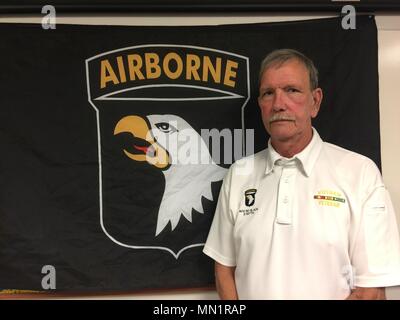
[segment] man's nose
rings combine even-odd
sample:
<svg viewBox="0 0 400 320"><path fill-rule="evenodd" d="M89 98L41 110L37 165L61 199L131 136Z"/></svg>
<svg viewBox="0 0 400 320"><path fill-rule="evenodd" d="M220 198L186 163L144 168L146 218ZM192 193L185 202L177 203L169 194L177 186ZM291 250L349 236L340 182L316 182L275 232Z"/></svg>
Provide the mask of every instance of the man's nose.
<svg viewBox="0 0 400 320"><path fill-rule="evenodd" d="M286 110L286 108L284 100L284 93L282 89L278 88L275 91L274 95L273 104L273 109L275 112L280 111Z"/></svg>

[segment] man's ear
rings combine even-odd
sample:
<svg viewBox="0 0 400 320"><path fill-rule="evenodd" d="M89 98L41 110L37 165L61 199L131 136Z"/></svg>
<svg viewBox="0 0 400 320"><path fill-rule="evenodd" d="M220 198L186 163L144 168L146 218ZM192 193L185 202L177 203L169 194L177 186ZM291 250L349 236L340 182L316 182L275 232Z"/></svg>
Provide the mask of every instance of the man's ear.
<svg viewBox="0 0 400 320"><path fill-rule="evenodd" d="M321 88L317 88L312 91L313 102L311 114L311 117L314 118L316 117L319 111L323 96L323 93Z"/></svg>

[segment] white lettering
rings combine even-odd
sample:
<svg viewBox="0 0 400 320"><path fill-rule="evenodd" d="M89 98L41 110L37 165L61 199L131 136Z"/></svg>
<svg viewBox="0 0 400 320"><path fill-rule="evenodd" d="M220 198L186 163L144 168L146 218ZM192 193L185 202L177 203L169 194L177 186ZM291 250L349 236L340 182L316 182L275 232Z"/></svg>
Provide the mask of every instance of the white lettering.
<svg viewBox="0 0 400 320"><path fill-rule="evenodd" d="M356 29L356 11L354 6L350 5L345 5L342 9L342 14L348 13L342 18L341 25L342 23L342 28L346 30L351 29Z"/></svg>

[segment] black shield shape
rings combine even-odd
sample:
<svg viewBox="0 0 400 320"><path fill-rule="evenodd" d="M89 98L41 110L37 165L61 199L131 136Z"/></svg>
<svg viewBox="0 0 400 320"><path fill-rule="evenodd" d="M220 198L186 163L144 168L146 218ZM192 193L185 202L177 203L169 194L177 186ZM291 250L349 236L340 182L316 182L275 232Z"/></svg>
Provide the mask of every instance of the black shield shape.
<svg viewBox="0 0 400 320"><path fill-rule="evenodd" d="M214 162L215 155L201 134L204 129L242 128L244 108L249 99L249 65L247 57L213 48L206 48L187 45L148 44L110 51L87 59L86 64L89 102L96 112L98 141L100 224L106 236L117 245L135 249L152 249L168 251L177 259L184 250L204 245L213 216L220 187L227 168L232 161ZM234 150L227 150L223 144L217 152L225 154Z"/></svg>

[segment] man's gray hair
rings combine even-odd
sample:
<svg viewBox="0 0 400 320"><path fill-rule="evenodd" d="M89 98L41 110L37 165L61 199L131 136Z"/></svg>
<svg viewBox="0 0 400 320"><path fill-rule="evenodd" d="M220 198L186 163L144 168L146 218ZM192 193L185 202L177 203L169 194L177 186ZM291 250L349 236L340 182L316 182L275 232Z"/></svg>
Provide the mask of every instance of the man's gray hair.
<svg viewBox="0 0 400 320"><path fill-rule="evenodd" d="M299 61L304 64L307 69L309 74L310 86L311 90L318 88L318 71L313 62L313 61L300 52L296 50L292 49L279 49L273 51L266 56L262 61L259 75L259 82L263 74L267 69L273 66L280 66L288 60L295 59Z"/></svg>

